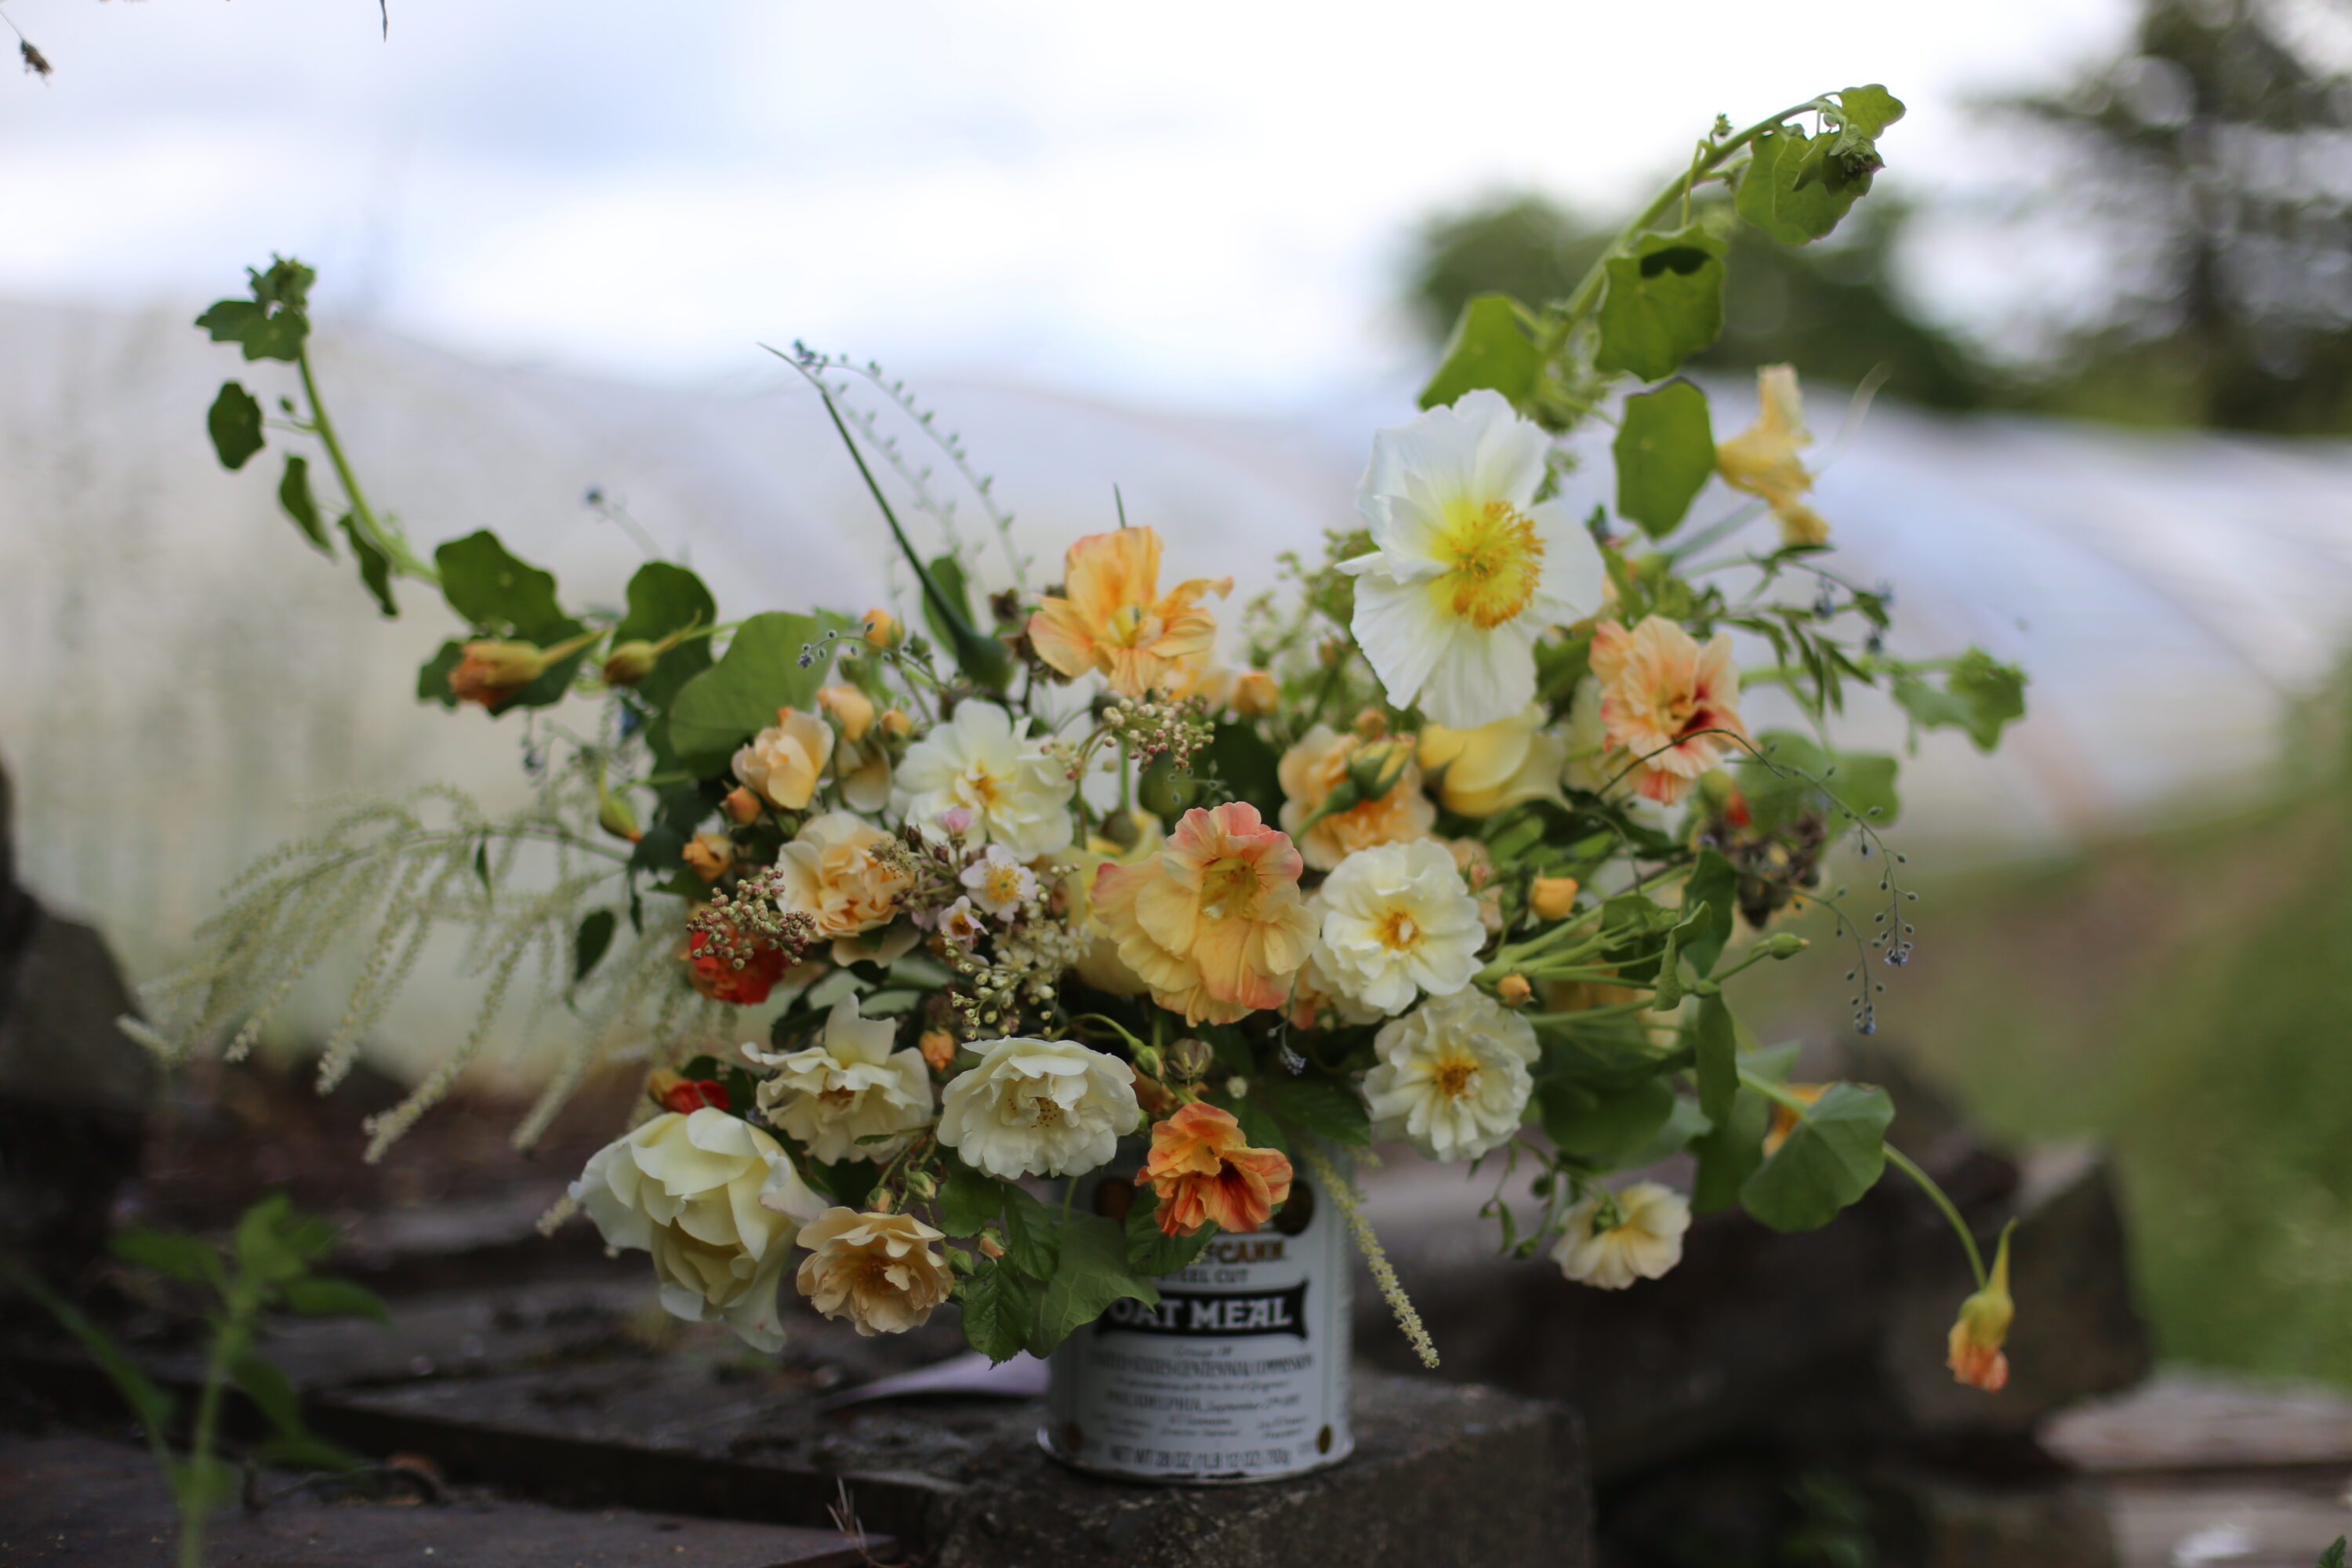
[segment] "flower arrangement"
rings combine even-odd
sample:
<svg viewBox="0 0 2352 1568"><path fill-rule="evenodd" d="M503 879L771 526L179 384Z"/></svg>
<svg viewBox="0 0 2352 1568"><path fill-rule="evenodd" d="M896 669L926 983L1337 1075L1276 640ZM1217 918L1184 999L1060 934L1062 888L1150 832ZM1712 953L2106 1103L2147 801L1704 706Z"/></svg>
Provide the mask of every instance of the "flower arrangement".
<svg viewBox="0 0 2352 1568"><path fill-rule="evenodd" d="M610 610L575 605L486 531L419 553L362 493L307 357L309 268L280 259L198 323L299 381L274 422L232 381L209 414L221 460L239 468L278 426L323 451L345 503L331 531L301 452L287 457L279 502L316 549L341 536L385 615L403 578L436 589L462 626L419 674L419 697L526 727L538 804L502 822L448 795L360 809L241 883L198 963L158 987L160 1050L229 1032L241 1051L334 931L375 937L321 1072L332 1083L436 928L467 925L490 997L473 1037L373 1129L379 1152L451 1085L532 958L585 1025L519 1140L528 1143L593 1062L635 1053L651 1068L642 1118L583 1171L571 1194L613 1246L649 1252L667 1307L774 1346L783 1283L865 1333L907 1331L952 1300L978 1351L1040 1353L1227 1233L1265 1226L1306 1164L1342 1206L1408 1332L1435 1359L1338 1168L1342 1152L1399 1140L1433 1161L1533 1171L1532 1197L1487 1201L1503 1247L1609 1289L1672 1269L1692 1214L1737 1205L1777 1230L1822 1226L1896 1164L1957 1214L1884 1136L1894 1108L1877 1088L1786 1082L1791 1053L1755 1048L1731 1010L1735 977L1806 945L1775 922L1818 903L1852 952L1855 1025L1874 1027L1880 963L1901 965L1914 936L1893 852L1897 759L1838 750L1831 731L1852 687L1885 688L1920 727L1959 727L1988 750L2022 710L2023 676L1977 651L1919 661L1888 652L1891 594L1839 574L1802 454L1810 442L1794 371L1766 369L1756 426L1718 442L1703 389L1675 373L1718 334L1727 231L1744 222L1790 244L1823 237L1869 185L1899 102L1874 85L1823 95L1738 132L1723 120L1566 300L1473 300L1413 416L1374 437L1350 529L1234 614L1230 578L1166 581L1160 534L1120 515L1068 545L1051 584L1035 588L989 483L896 382L805 348L782 356L823 401L911 574L914 613L766 610L728 622L693 572L653 559ZM2009 1309L2006 1250L1951 1334L1955 1375L1997 1389ZM1039 1199L1032 1186L1099 1169L1147 1136L1126 1222ZM994 593L940 487L967 485L1003 546ZM1822 889L1824 856L1843 842L1873 868L1875 897ZM1693 1191L1612 1175L1692 1154ZM907 505L941 525L946 549L926 560L898 515ZM1715 477L1752 500L1706 521L1689 515ZM1762 729L1748 699L1766 687L1802 729ZM1605 469L1566 438L1592 423L1614 427ZM901 415L946 479L883 429Z"/></svg>

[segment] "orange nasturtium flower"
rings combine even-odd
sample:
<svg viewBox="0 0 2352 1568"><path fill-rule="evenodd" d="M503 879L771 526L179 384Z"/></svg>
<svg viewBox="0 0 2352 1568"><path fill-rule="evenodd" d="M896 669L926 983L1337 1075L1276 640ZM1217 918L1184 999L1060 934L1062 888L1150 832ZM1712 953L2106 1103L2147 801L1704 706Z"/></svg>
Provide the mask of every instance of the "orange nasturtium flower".
<svg viewBox="0 0 2352 1568"><path fill-rule="evenodd" d="M2004 1228L1988 1284L1963 1302L1948 1339L1948 1364L1957 1382L1990 1392L1999 1392L2008 1381L2009 1366L2002 1347L2014 1316L2014 1305L2009 1291L2010 1230Z"/></svg>
<svg viewBox="0 0 2352 1568"><path fill-rule="evenodd" d="M1303 860L1287 834L1265 825L1255 805L1235 801L1213 809L1191 809L1156 853L1131 866L1105 863L1096 871L1095 914L1117 945L1118 955L1150 988L1157 1004L1185 1017L1188 1024L1234 1022L1252 1011L1282 1005L1314 942L1317 924L1298 894Z"/></svg>
<svg viewBox="0 0 2352 1568"><path fill-rule="evenodd" d="M1158 587L1162 543L1155 530L1139 526L1079 538L1065 558L1067 597L1045 596L1029 624L1028 635L1039 656L1055 669L1073 679L1097 670L1120 695L1135 698L1177 684L1183 667L1202 660L1213 647L1214 616L1198 602L1205 593L1230 594L1232 578L1187 580L1160 596Z"/></svg>
<svg viewBox="0 0 2352 1568"><path fill-rule="evenodd" d="M1154 1127L1148 1162L1136 1178L1139 1184L1149 1184L1159 1194L1158 1224L1166 1236L1191 1236L1210 1221L1227 1233L1248 1234L1258 1230L1287 1198L1294 1176L1289 1160L1279 1151L1249 1147L1236 1120L1229 1111L1194 1101Z"/></svg>

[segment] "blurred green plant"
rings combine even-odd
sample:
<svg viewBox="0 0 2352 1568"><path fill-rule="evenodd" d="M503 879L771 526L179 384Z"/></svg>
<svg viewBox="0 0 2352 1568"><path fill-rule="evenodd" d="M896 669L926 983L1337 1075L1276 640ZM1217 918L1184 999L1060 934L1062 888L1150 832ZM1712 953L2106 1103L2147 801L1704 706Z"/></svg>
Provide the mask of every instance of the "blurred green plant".
<svg viewBox="0 0 2352 1568"><path fill-rule="evenodd" d="M11 1268L9 1279L49 1312L105 1372L137 1417L182 1517L178 1557L181 1568L202 1568L207 1517L237 1492L241 1473L218 1454L221 1419L227 1388L240 1390L269 1426L269 1435L247 1449L247 1461L338 1472L359 1467L359 1458L311 1433L301 1417L299 1395L284 1373L254 1348L265 1314L282 1310L307 1317L388 1317L382 1300L354 1282L314 1273L311 1266L333 1249L337 1234L326 1221L297 1213L282 1194L257 1202L241 1216L227 1252L191 1234L137 1228L112 1237L109 1247L122 1262L182 1283L207 1287L216 1304L205 1314L211 1334L184 1453L172 1447L176 1404L106 1331L29 1272Z"/></svg>
<svg viewBox="0 0 2352 1568"><path fill-rule="evenodd" d="M1953 336L1918 315L1895 282L1893 266L1912 211L1882 194L1857 208L1831 239L1801 247L1780 243L1750 226L1732 224L1729 201L1701 202L1700 216L1715 220L1727 240L1721 338L1689 362L1700 369L1733 369L1787 363L1803 364L1808 379L1855 386L1881 372L1890 391L1914 403L1956 410L1984 406L2002 390L1993 376ZM1563 299L1602 252L1613 231L1539 194L1507 195L1432 217L1419 228L1406 281L1408 307L1432 342L1442 342L1471 298L1493 291L1532 301Z"/></svg>

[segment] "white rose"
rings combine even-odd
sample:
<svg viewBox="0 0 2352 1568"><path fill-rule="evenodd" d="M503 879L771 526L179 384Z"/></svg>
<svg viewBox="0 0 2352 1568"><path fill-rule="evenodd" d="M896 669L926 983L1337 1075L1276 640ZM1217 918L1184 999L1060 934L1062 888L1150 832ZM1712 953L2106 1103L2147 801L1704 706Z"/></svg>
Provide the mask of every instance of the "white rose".
<svg viewBox="0 0 2352 1568"><path fill-rule="evenodd" d="M819 1043L793 1052L770 1052L746 1043L742 1054L754 1063L777 1069L774 1077L761 1080L756 1093L760 1110L816 1158L828 1163L846 1159L887 1161L906 1145L904 1136L883 1144L859 1142L871 1135L908 1133L929 1119L933 1105L932 1083L919 1048L890 1051L897 1028L890 1019L863 1019L857 996L852 993L833 1005Z"/></svg>
<svg viewBox="0 0 2352 1568"><path fill-rule="evenodd" d="M1408 1137L1426 1156L1446 1162L1475 1159L1507 1142L1519 1127L1534 1087L1529 1068L1540 1054L1533 1026L1481 992L1466 989L1430 1000L1413 1013L1385 1025L1374 1038L1380 1060L1367 1074L1364 1086L1377 1136Z"/></svg>
<svg viewBox="0 0 2352 1568"><path fill-rule="evenodd" d="M982 700L963 702L952 719L910 746L898 771L892 799L899 814L930 830L949 810L968 809L973 817L966 837L972 844L1001 843L1022 861L1032 860L1071 845L1073 829L1068 803L1076 788L1065 767L1053 760L1039 742L1017 733L1013 720L1000 708Z"/></svg>
<svg viewBox="0 0 2352 1568"><path fill-rule="evenodd" d="M1427 838L1409 844L1380 846L1355 851L1332 872L1317 895L1319 932L1314 960L1340 998L1391 1016L1411 1005L1418 988L1433 995L1452 994L1468 984L1478 969L1477 951L1486 938L1478 908L1447 847Z"/></svg>
<svg viewBox="0 0 2352 1568"><path fill-rule="evenodd" d="M1611 1194L1595 1192L1576 1204L1563 1218L1561 1237L1550 1255L1567 1278L1602 1289L1622 1289L1640 1279L1660 1279L1678 1263L1691 1217L1689 1201L1683 1195L1658 1183L1641 1182ZM1617 1224L1599 1224L1606 1202L1614 1202Z"/></svg>
<svg viewBox="0 0 2352 1568"><path fill-rule="evenodd" d="M673 1112L653 1118L594 1154L570 1189L612 1247L651 1251L665 1308L687 1321L723 1320L738 1336L756 1349L772 1352L783 1343L776 1294L799 1227L824 1206L800 1181L782 1148L771 1134L728 1112L706 1107L686 1115Z"/></svg>
<svg viewBox="0 0 2352 1568"><path fill-rule="evenodd" d="M1072 1176L1092 1169L1112 1158L1118 1138L1138 1129L1142 1118L1127 1063L1073 1042L1015 1038L976 1044L982 1060L946 1085L939 1130L940 1143L957 1150L968 1165L1006 1180L1027 1174Z"/></svg>

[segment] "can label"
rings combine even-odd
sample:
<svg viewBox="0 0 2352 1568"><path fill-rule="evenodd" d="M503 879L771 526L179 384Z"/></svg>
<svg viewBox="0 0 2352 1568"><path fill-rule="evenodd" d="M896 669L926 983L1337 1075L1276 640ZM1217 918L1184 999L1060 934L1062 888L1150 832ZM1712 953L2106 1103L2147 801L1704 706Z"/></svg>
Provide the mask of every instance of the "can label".
<svg viewBox="0 0 2352 1568"><path fill-rule="evenodd" d="M1123 1299L1068 1338L1052 1355L1047 1421L1039 1438L1050 1453L1076 1468L1128 1479L1198 1482L1240 1482L1293 1475L1335 1462L1349 1454L1349 1283L1343 1224L1317 1183L1304 1171L1296 1173L1290 1201L1265 1228L1251 1236L1219 1234L1187 1268L1159 1279L1157 1305ZM1121 1218L1134 1189L1121 1177L1097 1173L1081 1179L1076 1201ZM1130 1170L1141 1161L1123 1152L1108 1170Z"/></svg>

